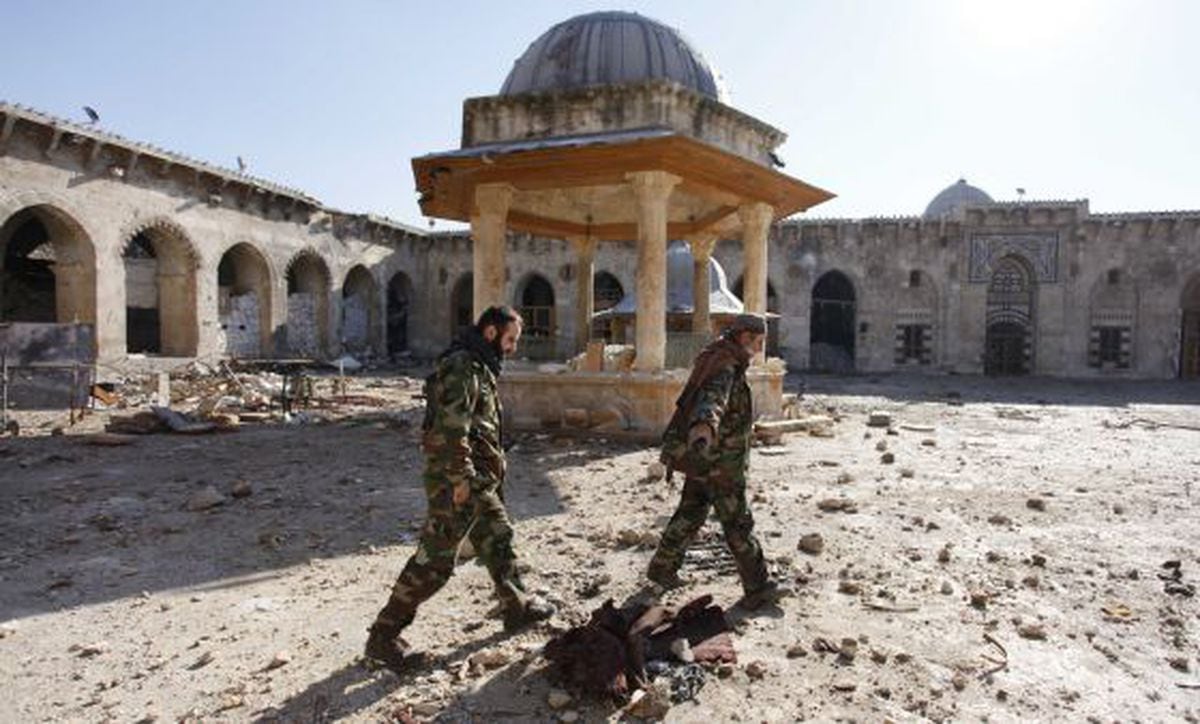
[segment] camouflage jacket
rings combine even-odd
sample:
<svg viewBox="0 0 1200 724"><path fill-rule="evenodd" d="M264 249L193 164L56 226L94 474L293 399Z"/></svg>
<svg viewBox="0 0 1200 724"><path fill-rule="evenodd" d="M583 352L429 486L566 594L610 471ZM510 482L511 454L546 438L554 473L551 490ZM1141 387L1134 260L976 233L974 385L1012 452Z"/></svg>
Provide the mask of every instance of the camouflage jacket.
<svg viewBox="0 0 1200 724"><path fill-rule="evenodd" d="M501 405L498 393L497 376L479 356L467 346L450 349L438 359L434 373L425 382L426 412L423 427L423 447L427 462L427 474L444 477L451 487L467 481L473 491L481 491L496 487L504 480L506 466L501 440Z"/></svg>
<svg viewBox="0 0 1200 724"><path fill-rule="evenodd" d="M745 376L748 360L738 358L734 352L714 356L707 365L699 358L693 376L678 403L677 413L664 433L662 461L687 474L702 474L713 471L714 465L726 474L748 469L749 453L754 416L751 392ZM700 423L708 424L716 433L713 447L698 455L687 451L687 437L692 427ZM709 347L733 344L726 340L719 340Z"/></svg>

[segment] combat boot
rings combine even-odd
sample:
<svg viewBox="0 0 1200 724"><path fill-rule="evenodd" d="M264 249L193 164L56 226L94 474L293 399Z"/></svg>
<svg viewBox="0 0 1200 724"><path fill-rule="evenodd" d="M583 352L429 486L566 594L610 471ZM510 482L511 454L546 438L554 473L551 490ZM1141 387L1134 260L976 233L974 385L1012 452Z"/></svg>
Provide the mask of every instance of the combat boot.
<svg viewBox="0 0 1200 724"><path fill-rule="evenodd" d="M666 572L652 568L647 573L647 579L664 592L683 587L688 583L684 578L680 577L677 571Z"/></svg>
<svg viewBox="0 0 1200 724"><path fill-rule="evenodd" d="M741 607L751 611L757 610L765 606L775 604L781 599L792 595L793 591L790 586L778 582L774 580L768 580L760 587L750 592L746 593L740 602Z"/></svg>
<svg viewBox="0 0 1200 724"><path fill-rule="evenodd" d="M539 597L534 596L529 598L524 604L506 610L503 615L503 626L505 631L514 632L534 623L548 619L556 613L556 609L553 605Z"/></svg>
<svg viewBox="0 0 1200 724"><path fill-rule="evenodd" d="M411 656L409 644L399 636L399 629L390 625L375 623L368 629L369 635L365 647L364 656L371 664L385 666L394 672L399 673L413 666L417 657Z"/></svg>

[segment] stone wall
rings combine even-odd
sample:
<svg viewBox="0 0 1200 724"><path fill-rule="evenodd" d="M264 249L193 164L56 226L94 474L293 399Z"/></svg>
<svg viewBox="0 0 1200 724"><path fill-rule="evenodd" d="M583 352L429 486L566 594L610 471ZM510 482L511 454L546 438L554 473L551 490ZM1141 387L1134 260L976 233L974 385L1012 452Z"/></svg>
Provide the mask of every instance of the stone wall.
<svg viewBox="0 0 1200 724"><path fill-rule="evenodd" d="M451 340L454 285L472 269L472 242L465 232L431 234L380 219L334 211L299 193L138 146L63 123L40 123L21 114L0 146L0 261L16 220L33 213L45 224L53 251L55 314L60 321L95 322L100 361L121 363L126 357L126 308L151 304L153 284L164 328L183 331L163 338L163 353L212 358L228 355L283 355L296 345L315 354L337 354L342 338L353 346L366 339L386 350L386 294L373 314L342 288L351 269L362 264L376 290L386 290L393 276L403 272L412 283L407 305L409 347L416 356L432 357ZM1200 212L1091 214L1086 201L997 204L969 208L950 218L803 219L776 224L769 239L769 284L775 295L780 352L793 370L809 367L813 288L825 273L838 270L854 285L854 369L863 373L902 369L970 373L983 371L990 269L1004 256L1017 256L1034 277L1031 341L1033 372L1048 375L1168 378L1178 373L1183 289L1200 278ZM561 359L575 353L579 267L569 243L515 234L508 239L505 299L516 306L523 281L539 273L553 286L556 325L551 343ZM285 270L301 253L317 255L329 275L317 298L289 298ZM627 293L637 286L634 243L604 242L596 248L595 271L613 273ZM160 274L126 264L121 252L137 233L154 236ZM725 239L714 252L734 286L744 269L739 243ZM218 287L218 265L232 248L246 267L232 287ZM478 141L500 137L521 125L516 126L474 129ZM906 334L925 345L915 357L900 355ZM21 280L0 280L6 310ZM318 349L317 309L327 322L326 349ZM584 118L579 128L609 121ZM0 103L0 116L17 113Z"/></svg>
<svg viewBox="0 0 1200 724"><path fill-rule="evenodd" d="M239 295L231 295L228 288L221 288L222 299L220 305L221 312L218 319L219 329L217 336L217 345L223 356L239 358L254 358L262 356L261 348L260 309L257 293L251 292Z"/></svg>
<svg viewBox="0 0 1200 724"><path fill-rule="evenodd" d="M343 299L342 337L347 350L358 352L367 349L370 344L370 311L369 307L370 301L368 294L351 294Z"/></svg>
<svg viewBox="0 0 1200 724"><path fill-rule="evenodd" d="M317 312L317 301L313 294L302 292L288 294L287 309L287 343L290 354L306 357L320 357L320 351Z"/></svg>

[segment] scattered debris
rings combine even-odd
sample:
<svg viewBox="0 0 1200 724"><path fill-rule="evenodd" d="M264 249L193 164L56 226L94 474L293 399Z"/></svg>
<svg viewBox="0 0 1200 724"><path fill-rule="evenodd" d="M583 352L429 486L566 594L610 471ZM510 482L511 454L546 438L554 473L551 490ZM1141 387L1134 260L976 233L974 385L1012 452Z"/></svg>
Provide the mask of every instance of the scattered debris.
<svg viewBox="0 0 1200 724"><path fill-rule="evenodd" d="M111 648L109 642L105 641L100 641L84 645L74 645L68 650L75 653L81 658L92 658L107 653Z"/></svg>
<svg viewBox="0 0 1200 724"><path fill-rule="evenodd" d="M800 551L810 555L818 555L824 550L824 540L820 533L811 533L800 537L797 547Z"/></svg>
<svg viewBox="0 0 1200 724"><path fill-rule="evenodd" d="M824 512L833 512L856 513L859 511L857 505L853 500L846 498L829 498L820 500L817 504L818 509Z"/></svg>
<svg viewBox="0 0 1200 724"><path fill-rule="evenodd" d="M494 669L504 666L510 662L510 657L507 653L494 649L477 652L470 657L468 661L472 669L479 670Z"/></svg>
<svg viewBox="0 0 1200 724"><path fill-rule="evenodd" d="M207 485L190 497L186 505L187 509L194 512L198 512L208 510L221 505L225 502L226 498L211 485Z"/></svg>
<svg viewBox="0 0 1200 724"><path fill-rule="evenodd" d="M869 427L882 428L889 428L892 424L892 417L890 413L885 411L871 411L868 416L867 424Z"/></svg>
<svg viewBox="0 0 1200 724"><path fill-rule="evenodd" d="M264 668L265 671L269 671L281 668L292 661L292 655L287 651L279 651Z"/></svg>
<svg viewBox="0 0 1200 724"><path fill-rule="evenodd" d="M547 696L547 704L553 710L559 710L564 708L572 702L573 698L567 691L557 688L552 688Z"/></svg>
<svg viewBox="0 0 1200 724"><path fill-rule="evenodd" d="M117 447L129 445L136 441L136 436L125 434L106 432L89 435L85 438L86 444L94 446L107 447Z"/></svg>

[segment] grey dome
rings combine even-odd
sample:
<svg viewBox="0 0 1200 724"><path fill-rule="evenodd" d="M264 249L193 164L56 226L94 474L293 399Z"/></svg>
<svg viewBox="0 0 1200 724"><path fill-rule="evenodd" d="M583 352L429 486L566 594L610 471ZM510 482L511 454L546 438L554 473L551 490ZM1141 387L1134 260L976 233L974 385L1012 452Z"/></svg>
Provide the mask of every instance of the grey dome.
<svg viewBox="0 0 1200 724"><path fill-rule="evenodd" d="M580 15L555 25L534 41L515 63L500 92L503 96L581 88L595 85L633 83L656 79L672 81L716 100L725 101L725 95L716 74L700 54L675 30L651 19L629 12L606 11Z"/></svg>
<svg viewBox="0 0 1200 724"><path fill-rule="evenodd" d="M939 218L945 216L953 216L967 206L990 204L994 203L993 199L984 191L967 183L965 179L961 179L936 195L928 205L924 213L924 218Z"/></svg>
<svg viewBox="0 0 1200 724"><path fill-rule="evenodd" d="M691 314L694 310L692 290L694 263L694 258L690 248L685 241L675 240L670 243L667 253L667 314ZM716 259L710 256L709 265L710 291L709 289L710 313L714 315L729 314L738 314L744 311L744 304L729 290L726 272ZM599 312L600 316L619 315L634 315L637 309L636 292L630 290L615 307Z"/></svg>

